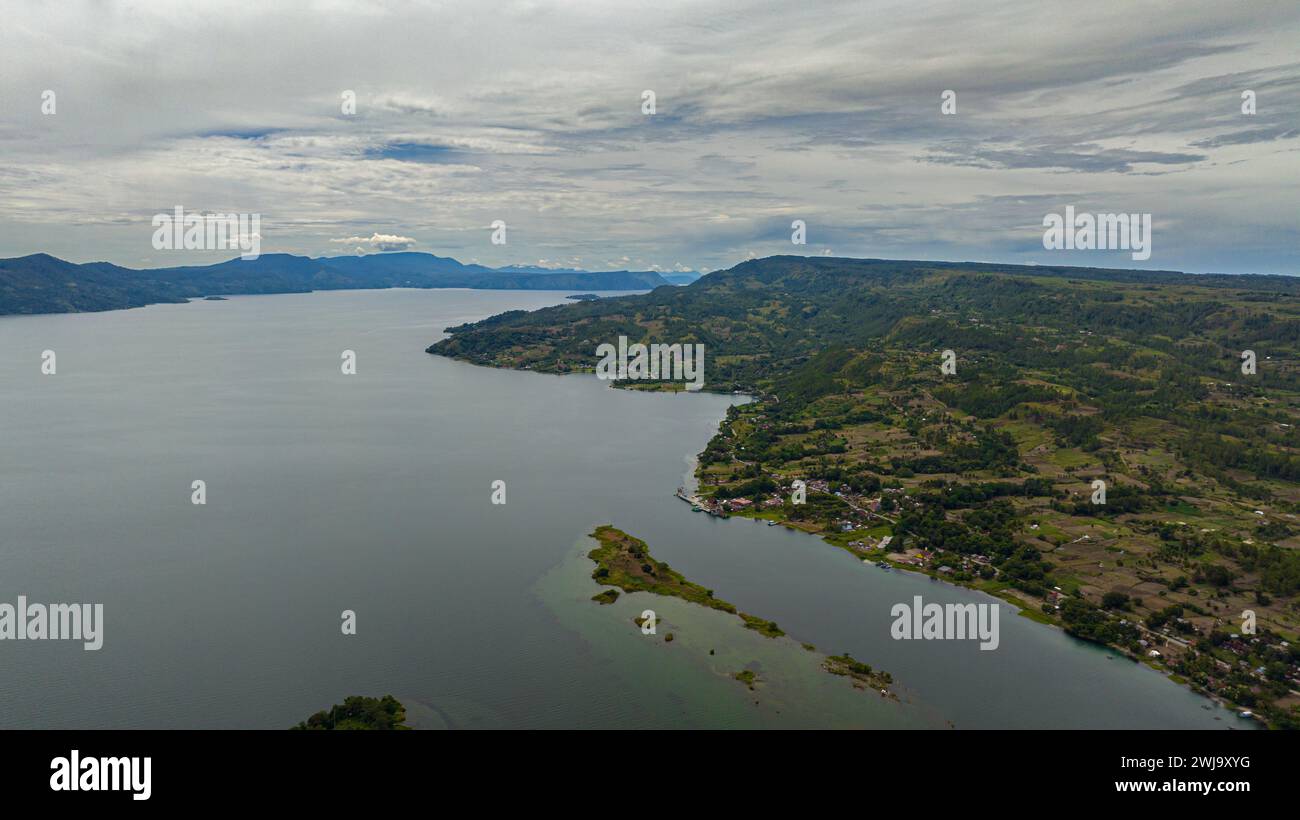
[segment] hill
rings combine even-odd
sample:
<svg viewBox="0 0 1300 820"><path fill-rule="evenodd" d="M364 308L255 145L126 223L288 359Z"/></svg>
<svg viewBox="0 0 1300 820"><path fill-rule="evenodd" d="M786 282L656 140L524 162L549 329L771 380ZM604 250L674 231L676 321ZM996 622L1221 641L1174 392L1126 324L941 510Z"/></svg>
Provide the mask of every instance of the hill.
<svg viewBox="0 0 1300 820"><path fill-rule="evenodd" d="M1260 712L1276 725L1300 725L1300 479L1300 279L1278 276L1213 276L1126 270L785 257L772 257L712 273L689 286L503 315L456 328L428 351L484 364L558 373L591 371L601 343L700 343L706 347L705 389L753 393L756 401L733 408L699 458L700 496L711 512L762 517L819 535L862 558L914 569L1004 596L1036 618L1059 623L1078 638L1109 644L1185 679L1193 686ZM807 483L806 503L792 501L795 480Z"/></svg>
<svg viewBox="0 0 1300 820"><path fill-rule="evenodd" d="M214 295L286 293L336 289L367 289L396 287L552 290L646 290L663 285L667 282L655 272L612 271L608 272L499 270L423 253L388 253L362 256L310 258L286 254L264 254L253 260L234 259L213 265L136 270L102 262L77 264L42 254L0 260L0 314L26 314L112 310Z"/></svg>

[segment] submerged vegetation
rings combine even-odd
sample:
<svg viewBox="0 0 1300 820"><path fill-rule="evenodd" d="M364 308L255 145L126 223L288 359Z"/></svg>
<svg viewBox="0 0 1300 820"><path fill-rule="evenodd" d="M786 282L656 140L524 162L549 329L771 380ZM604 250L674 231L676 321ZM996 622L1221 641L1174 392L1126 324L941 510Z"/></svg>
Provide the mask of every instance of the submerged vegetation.
<svg viewBox="0 0 1300 820"><path fill-rule="evenodd" d="M876 672L870 665L856 661L848 653L842 655L828 656L823 663L823 668L834 675L851 677L856 688L870 688L874 690L879 690L882 695L896 697L888 692L888 688L893 682L892 676L886 672Z"/></svg>
<svg viewBox="0 0 1300 820"><path fill-rule="evenodd" d="M643 591L673 597L738 616L747 628L758 632L767 638L780 638L786 634L774 623L739 611L735 606L714 596L713 591L687 580L664 563L653 558L644 542L610 525L601 525L590 535L599 545L587 554L597 565L591 576L601 584L617 586L627 592ZM854 687L859 689L870 688L897 700L888 690L894 681L888 673L873 671L870 666L855 661L847 655L826 657L821 668L833 674L852 678ZM753 690L758 680L756 672L747 669L733 674L733 678ZM592 596L592 600L605 604L612 603L619 597L616 588ZM647 620L639 615L632 620L640 628ZM804 642L801 647L808 652L816 652L816 647ZM673 633L668 633L663 640L670 643L674 638ZM605 599L612 592L613 598Z"/></svg>
<svg viewBox="0 0 1300 820"><path fill-rule="evenodd" d="M599 544L587 556L598 564L591 577L603 585L615 586L626 592L645 591L660 595L676 597L690 602L736 615L743 620L745 626L771 638L785 635L775 623L738 611L733 604L714 597L713 591L688 581L665 563L653 558L644 542L606 524L597 528L591 535ZM609 593L602 593L592 598L596 600ZM617 590L608 590L613 593L616 600ZM613 603L606 600L601 603Z"/></svg>

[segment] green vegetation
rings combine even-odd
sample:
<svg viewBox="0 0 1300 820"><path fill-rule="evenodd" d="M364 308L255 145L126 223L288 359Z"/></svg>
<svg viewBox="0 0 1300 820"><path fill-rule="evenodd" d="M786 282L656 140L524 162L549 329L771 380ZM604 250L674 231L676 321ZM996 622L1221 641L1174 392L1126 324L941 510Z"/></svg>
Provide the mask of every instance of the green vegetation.
<svg viewBox="0 0 1300 820"><path fill-rule="evenodd" d="M348 696L342 705L334 705L329 710L317 712L293 728L297 730L385 730L410 729L404 725L407 716L404 707L389 694L379 698L360 696Z"/></svg>
<svg viewBox="0 0 1300 820"><path fill-rule="evenodd" d="M745 627L772 639L786 635L775 623L738 611L734 605L714 597L713 591L690 582L667 565L654 559L643 541L609 525L601 525L591 535L599 545L587 554L597 565L591 576L601 584L616 586L628 592L643 591L674 597L736 615L743 621ZM831 673L852 678L854 687L878 689L892 697L888 690L893 678L886 672L875 672L867 665L855 661L847 655L826 657L822 668ZM747 670L733 675L752 690L756 681L755 673ZM612 589L593 596L593 600L606 604L617 600L617 590ZM803 642L801 647L810 652L816 652L816 646ZM639 628L646 620L637 615L633 621ZM663 640L670 643L674 638L673 633L668 633Z"/></svg>
<svg viewBox="0 0 1300 820"><path fill-rule="evenodd" d="M736 614L734 605L713 597L713 591L688 581L664 562L659 562L651 556L645 543L609 525L601 525L591 535L599 545L587 554L597 565L592 577L601 584L618 587L627 592L645 591L660 595L676 597L704 606Z"/></svg>
<svg viewBox="0 0 1300 820"><path fill-rule="evenodd" d="M747 392L756 400L733 407L699 457L699 493L709 511L757 516L808 532L871 561L884 561L1015 599L1022 612L1169 669L1200 662L1209 635L1240 633L1245 609L1258 616L1258 634L1216 646L1211 672L1179 671L1192 685L1253 709L1275 726L1300 720L1300 665L1286 651L1300 633L1300 362L1300 278L1190 275L1167 272L786 257L773 257L707 275L688 287L509 314L456 328L430 351L479 363L555 372L591 371L597 344L627 335L629 342L703 343L708 353L705 390ZM807 482L806 504L792 504L792 481ZM956 353L956 373L940 371L944 350ZM1255 351L1257 372L1242 373L1242 353ZM1269 658L1283 665L1280 682L1270 676ZM1105 503L1094 503L1097 481L1105 483Z"/></svg>
<svg viewBox="0 0 1300 820"><path fill-rule="evenodd" d="M744 622L746 627L759 632L767 637L779 637L785 634L774 622L769 621L741 612L739 615Z"/></svg>
<svg viewBox="0 0 1300 820"><path fill-rule="evenodd" d="M893 682L892 678L888 673L874 671L870 665L856 661L846 652L844 655L829 656L823 663L823 669L835 675L851 677L856 688L869 688L875 690L880 690L884 694L888 694L888 688ZM889 697L897 697L889 693Z"/></svg>
<svg viewBox="0 0 1300 820"><path fill-rule="evenodd" d="M737 615L747 627L773 639L784 634L775 623L738 611L734 605L713 596L713 591L688 581L665 563L656 560L651 556L645 543L609 525L602 525L590 535L600 544L587 555L597 564L592 577L601 584L618 587L627 592L645 591L660 595L676 597L704 606ZM615 597L600 603L612 603L617 597L617 590L610 590ZM597 601L607 592L593 597Z"/></svg>

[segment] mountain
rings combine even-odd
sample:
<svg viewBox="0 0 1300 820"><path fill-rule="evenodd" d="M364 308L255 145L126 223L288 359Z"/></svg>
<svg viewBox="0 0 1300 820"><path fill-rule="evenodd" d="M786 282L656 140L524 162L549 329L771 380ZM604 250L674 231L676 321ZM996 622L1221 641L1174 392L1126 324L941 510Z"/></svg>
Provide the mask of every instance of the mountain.
<svg viewBox="0 0 1300 820"><path fill-rule="evenodd" d="M1300 729L1300 707L1291 692L1300 682L1300 340L1300 278L962 263L774 257L715 272L688 286L504 314L454 328L428 351L476 363L554 373L592 371L601 343L703 344L705 390L743 390L755 400L733 406L698 459L698 503L719 514L758 515L819 536L861 560L915 570L1002 597L1032 618L1060 625L1069 636L1114 647L1274 725ZM793 501L794 481L806 482L806 499ZM646 381L630 385L665 390L681 386Z"/></svg>
<svg viewBox="0 0 1300 820"><path fill-rule="evenodd" d="M136 270L103 262L76 264L43 254L0 260L0 315L111 310L213 295L283 293L338 289L370 289L395 287L533 290L647 290L668 284L658 273L625 271L591 272L579 271L545 272L466 265L454 259L425 253L404 252L356 256L311 258L287 254L263 254L252 260L235 259L211 265Z"/></svg>
<svg viewBox="0 0 1300 820"><path fill-rule="evenodd" d="M1300 319L1276 313L1293 309L1300 294L1300 278L1287 276L1189 274L1166 271L779 256L749 261L708 275L687 286L507 315L452 329L452 336L433 346L430 351L482 363L509 364L512 348L545 337L545 355L529 361L533 370L590 369L595 344L625 335L632 341L704 342L711 355L710 382L715 389L753 389L833 344L863 347L893 338L953 346L958 338L995 335L993 323L1010 335L1027 327L1050 328L1053 334L1114 333L1147 346L1169 347L1173 338L1192 350L1213 332L1223 344L1242 344L1265 333L1284 338L1300 329ZM1238 342L1227 335L1235 330L1245 337ZM657 330L654 341L647 336L650 326Z"/></svg>
<svg viewBox="0 0 1300 820"><path fill-rule="evenodd" d="M679 285L687 285L699 279L703 274L693 271L686 272L667 273L661 274L665 280L672 284Z"/></svg>
<svg viewBox="0 0 1300 820"><path fill-rule="evenodd" d="M82 266L73 265L46 254L38 254L26 257L0 260L0 313L19 313L65 312L81 309L81 305L96 305L98 309L124 308L142 304L153 294L153 290L132 280L130 271L105 263L93 263ZM176 301L164 298L152 301Z"/></svg>

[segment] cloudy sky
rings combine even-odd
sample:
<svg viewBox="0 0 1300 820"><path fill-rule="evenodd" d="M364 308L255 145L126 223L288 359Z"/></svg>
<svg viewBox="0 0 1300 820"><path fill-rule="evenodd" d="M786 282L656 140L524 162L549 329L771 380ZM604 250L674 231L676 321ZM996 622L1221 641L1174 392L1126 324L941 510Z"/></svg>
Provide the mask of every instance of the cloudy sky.
<svg viewBox="0 0 1300 820"><path fill-rule="evenodd" d="M1300 5L1293 1L994 0L726 2L583 0L410 3L134 3L9 1L0 30L0 258L44 251L78 262L104 260L141 268L229 258L154 250L151 218L173 208L262 214L262 252L327 255L409 248L483 263L608 268L716 270L750 257L788 253L1300 274ZM1047 251L1042 246L1043 216L1068 205L1080 211L1152 213L1155 228L1150 261L1133 263L1128 253ZM807 246L789 242L794 219L807 223ZM489 224L507 223L507 245L492 245ZM940 113L943 91L956 92L956 114ZM1241 113L1245 90L1255 91L1257 114ZM655 92L655 114L642 114L644 90ZM345 91L355 93L355 115L342 112ZM41 113L45 91L54 91L54 114Z"/></svg>

